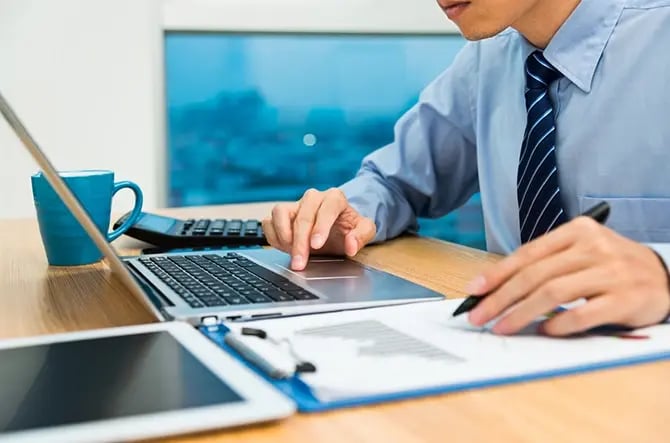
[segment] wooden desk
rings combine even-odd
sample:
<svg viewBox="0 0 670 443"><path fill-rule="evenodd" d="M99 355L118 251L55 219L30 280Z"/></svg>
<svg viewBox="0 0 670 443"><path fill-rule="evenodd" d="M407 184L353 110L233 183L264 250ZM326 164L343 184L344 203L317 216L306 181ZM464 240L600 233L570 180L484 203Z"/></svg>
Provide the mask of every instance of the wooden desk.
<svg viewBox="0 0 670 443"><path fill-rule="evenodd" d="M281 422L169 440L183 442L315 442L419 442L423 441L516 442L670 442L670 361L554 379L312 415L298 415ZM15 337L150 322L152 317L108 274L103 265L58 270L47 268L36 222L32 220L4 221L0 226L0 338ZM451 296L462 296L461 289L467 280L495 257L474 250L430 239L406 238L362 250L357 260L402 276ZM272 206L263 204L169 210L162 212L182 216L264 217ZM123 253L136 253L137 243L127 239L118 241Z"/></svg>

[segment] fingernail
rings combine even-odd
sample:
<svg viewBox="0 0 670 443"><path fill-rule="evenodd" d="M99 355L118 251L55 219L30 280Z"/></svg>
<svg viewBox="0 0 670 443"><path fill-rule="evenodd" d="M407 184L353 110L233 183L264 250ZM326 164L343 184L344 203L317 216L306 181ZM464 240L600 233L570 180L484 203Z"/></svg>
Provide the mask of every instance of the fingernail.
<svg viewBox="0 0 670 443"><path fill-rule="evenodd" d="M311 239L311 247L314 249L318 249L322 247L325 241L323 236L320 234L314 234Z"/></svg>
<svg viewBox="0 0 670 443"><path fill-rule="evenodd" d="M292 260L291 267L295 269L302 269L304 266L304 259L301 255L297 255L292 257Z"/></svg>
<svg viewBox="0 0 670 443"><path fill-rule="evenodd" d="M482 293L485 286L486 282L483 276L479 275L468 283L465 288L465 292L469 294L475 294L477 295Z"/></svg>
<svg viewBox="0 0 670 443"><path fill-rule="evenodd" d="M508 331L504 324L501 327L501 322L496 323L491 330L491 332L497 335L507 335Z"/></svg>
<svg viewBox="0 0 670 443"><path fill-rule="evenodd" d="M353 249L348 250L350 251L345 251L347 256L352 257L356 255L358 253L359 249L359 244L358 239L354 237L353 242Z"/></svg>
<svg viewBox="0 0 670 443"><path fill-rule="evenodd" d="M474 326L482 326L484 323L482 316L483 316L482 311L476 308L474 309L468 313L468 322Z"/></svg>

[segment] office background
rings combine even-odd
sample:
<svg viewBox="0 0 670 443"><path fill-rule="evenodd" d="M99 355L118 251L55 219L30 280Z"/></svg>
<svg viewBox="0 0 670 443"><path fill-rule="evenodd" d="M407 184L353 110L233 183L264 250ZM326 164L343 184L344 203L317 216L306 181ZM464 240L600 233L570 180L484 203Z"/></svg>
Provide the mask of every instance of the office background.
<svg viewBox="0 0 670 443"><path fill-rule="evenodd" d="M377 2L346 0L335 7L311 0L254 0L92 1L0 0L0 56L14 67L9 73L0 73L0 89L12 102L59 168L112 168L118 177L137 180L146 193L146 207L215 204L250 201L295 200L307 187L325 188L338 185L353 176L363 155L391 141L394 121L415 102L421 89L450 63L464 42L431 1L413 5L397 0L387 2L382 10ZM4 194L0 216L28 216L33 211L26 179L34 169L6 128L0 126L1 171L0 187L15 190ZM442 219L419 221L424 234L484 248L483 223L477 195L465 207ZM114 205L121 210L129 204L125 195ZM82 41L78 36L83 32L92 38Z"/></svg>

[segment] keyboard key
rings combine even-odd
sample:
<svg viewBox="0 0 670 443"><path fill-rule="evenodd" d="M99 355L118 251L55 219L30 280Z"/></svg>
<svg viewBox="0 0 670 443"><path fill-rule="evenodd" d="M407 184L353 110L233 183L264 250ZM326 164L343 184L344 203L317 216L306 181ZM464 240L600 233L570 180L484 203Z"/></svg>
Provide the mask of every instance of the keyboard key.
<svg viewBox="0 0 670 443"><path fill-rule="evenodd" d="M245 267L247 267L255 265L255 263L249 260L244 258L239 258L235 263L240 266Z"/></svg>
<svg viewBox="0 0 670 443"><path fill-rule="evenodd" d="M276 282L275 285L286 291L298 290L302 290L303 289L299 286L294 284L288 281L284 281L280 282Z"/></svg>
<svg viewBox="0 0 670 443"><path fill-rule="evenodd" d="M255 264L246 268L246 269L261 278L272 283L277 282L288 282L285 278L261 266Z"/></svg>
<svg viewBox="0 0 670 443"><path fill-rule="evenodd" d="M216 219L211 223L210 228L211 229L223 230L226 224L226 220L222 219Z"/></svg>
<svg viewBox="0 0 670 443"><path fill-rule="evenodd" d="M203 300L207 307L208 306L222 306L226 305L226 303L223 299L216 297L212 297L214 298L208 298Z"/></svg>
<svg viewBox="0 0 670 443"><path fill-rule="evenodd" d="M186 288L181 287L179 288L174 289L174 290L176 293L183 297L183 296L190 295L190 293Z"/></svg>
<svg viewBox="0 0 670 443"><path fill-rule="evenodd" d="M210 225L211 221L208 219L201 219L196 222L194 226L194 229L202 229L206 230L209 225Z"/></svg>
<svg viewBox="0 0 670 443"><path fill-rule="evenodd" d="M229 288L224 288L220 289L213 289L213 293L214 291L218 296L225 297L223 298L238 295L235 291Z"/></svg>
<svg viewBox="0 0 670 443"><path fill-rule="evenodd" d="M229 297L224 297L224 299L228 304L233 305L247 304L250 303L249 301L240 296L227 296Z"/></svg>
<svg viewBox="0 0 670 443"><path fill-rule="evenodd" d="M276 289L274 289L264 292L264 293L273 300L278 301L289 301L294 300L294 297L288 294Z"/></svg>
<svg viewBox="0 0 670 443"><path fill-rule="evenodd" d="M258 234L258 229L259 225L258 221L254 220L248 220L244 225L244 236L257 236Z"/></svg>
<svg viewBox="0 0 670 443"><path fill-rule="evenodd" d="M242 220L236 219L232 220L231 219L228 223L228 227L229 229L240 230L242 227Z"/></svg>
<svg viewBox="0 0 670 443"><path fill-rule="evenodd" d="M237 281L230 283L229 286L235 289L242 290L245 288L249 288L249 285L247 285L239 281Z"/></svg>
<svg viewBox="0 0 670 443"><path fill-rule="evenodd" d="M245 297L254 303L268 303L273 301L269 298L259 292L255 292L249 295L245 295Z"/></svg>
<svg viewBox="0 0 670 443"><path fill-rule="evenodd" d="M300 291L291 291L287 292L292 296L297 300L312 300L317 299L319 298L315 295L307 291L303 290L298 290Z"/></svg>
<svg viewBox="0 0 670 443"><path fill-rule="evenodd" d="M268 286L270 285L266 282L264 282L264 285L252 285L256 288L255 289L261 292L265 293L270 290L276 288L273 286Z"/></svg>

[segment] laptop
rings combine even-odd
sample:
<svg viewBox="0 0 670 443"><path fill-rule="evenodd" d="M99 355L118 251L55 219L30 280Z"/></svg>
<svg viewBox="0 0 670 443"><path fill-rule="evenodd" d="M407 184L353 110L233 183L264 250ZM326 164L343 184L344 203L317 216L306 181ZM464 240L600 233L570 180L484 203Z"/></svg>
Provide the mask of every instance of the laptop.
<svg viewBox="0 0 670 443"><path fill-rule="evenodd" d="M223 321L247 320L372 307L442 299L441 294L385 272L373 269L348 259L337 257L312 257L304 271L296 272L289 268L290 256L275 249L245 249L199 252L178 252L127 258L119 257L56 171L49 159L31 136L0 92L0 111L30 154L36 161L48 181L66 206L104 255L112 271L130 291L157 319L185 321L195 326L217 324Z"/></svg>

